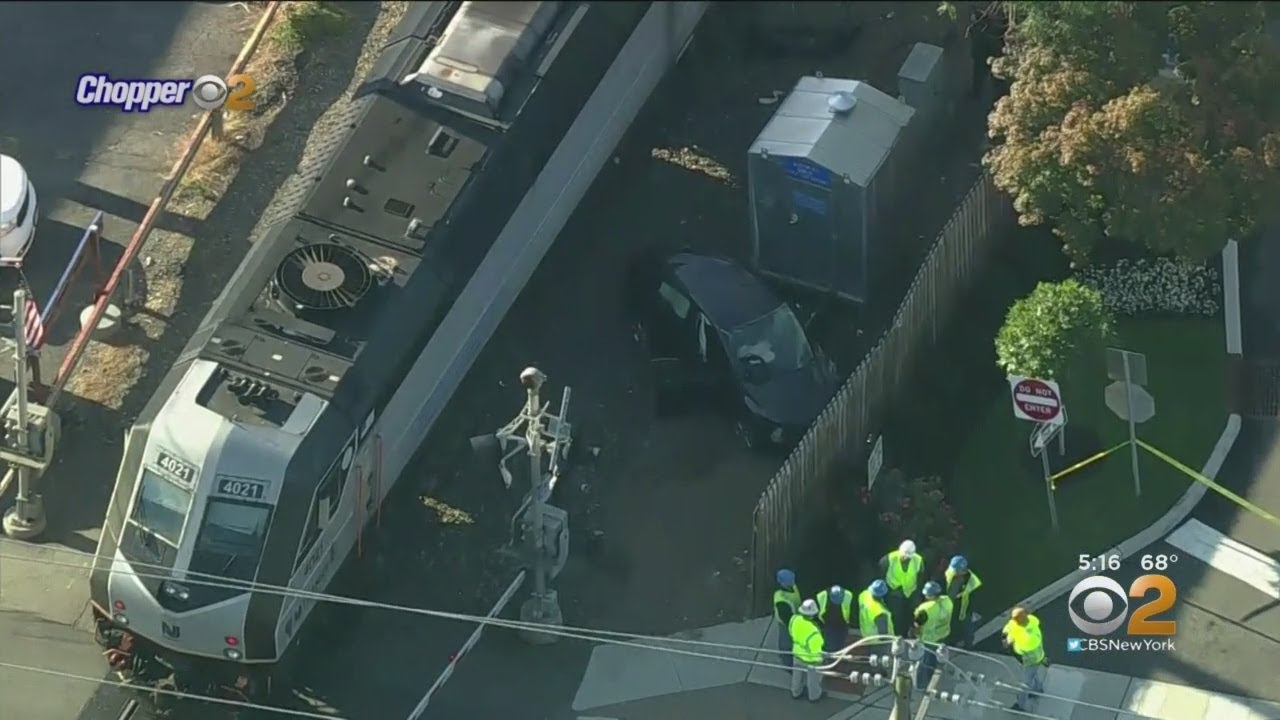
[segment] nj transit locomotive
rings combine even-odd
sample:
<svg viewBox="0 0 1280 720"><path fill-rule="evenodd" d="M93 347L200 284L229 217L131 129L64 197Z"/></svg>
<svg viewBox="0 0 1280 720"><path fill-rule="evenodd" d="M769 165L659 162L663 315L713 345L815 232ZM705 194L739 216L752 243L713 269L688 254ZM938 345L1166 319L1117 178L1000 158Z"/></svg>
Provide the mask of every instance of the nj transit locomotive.
<svg viewBox="0 0 1280 720"><path fill-rule="evenodd" d="M315 168L301 167L286 208L261 223L265 229L127 435L124 452L90 581L99 639L172 674L179 687L207 687L211 677L261 698L282 684L279 669L315 602L249 589L243 582L324 592L435 419L427 408L433 370L415 362L447 313L476 313L476 308L451 307L617 52L617 17L581 3L507 2L503 3L416 3L377 66L396 79L357 99Z"/></svg>

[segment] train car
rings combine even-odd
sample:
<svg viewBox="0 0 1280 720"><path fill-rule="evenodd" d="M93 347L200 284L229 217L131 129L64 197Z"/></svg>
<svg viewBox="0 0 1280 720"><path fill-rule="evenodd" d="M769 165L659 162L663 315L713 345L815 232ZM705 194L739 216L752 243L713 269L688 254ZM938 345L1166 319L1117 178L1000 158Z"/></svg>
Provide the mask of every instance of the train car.
<svg viewBox="0 0 1280 720"><path fill-rule="evenodd" d="M406 432L430 429L421 396L432 391L414 363L448 312L475 312L453 304L613 58L591 26L596 7L584 3L507 2L503 3L416 3L390 45L416 39L427 51L405 61L404 52L381 64L405 63L402 81L355 100L317 165L301 168L235 274L129 431L90 580L91 599L102 643L129 656L181 687L235 686L256 698L268 698L282 684L284 660L316 603L265 586L324 592L409 461L417 442L399 442Z"/></svg>

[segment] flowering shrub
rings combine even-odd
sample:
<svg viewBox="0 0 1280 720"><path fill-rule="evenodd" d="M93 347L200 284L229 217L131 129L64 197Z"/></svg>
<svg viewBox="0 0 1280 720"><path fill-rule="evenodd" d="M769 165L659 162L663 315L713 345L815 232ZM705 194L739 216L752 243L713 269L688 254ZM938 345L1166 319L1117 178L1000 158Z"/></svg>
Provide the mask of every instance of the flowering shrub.
<svg viewBox="0 0 1280 720"><path fill-rule="evenodd" d="M1078 279L1084 284L1098 290L1107 309L1115 315L1130 316L1149 313L1210 316L1215 315L1220 309L1221 283L1216 268L1163 258L1159 259L1121 260L1113 265L1097 267L1087 267L1078 273Z"/></svg>
<svg viewBox="0 0 1280 720"><path fill-rule="evenodd" d="M935 564L948 558L960 549L964 527L958 522L953 508L947 503L940 478L930 475L898 483L877 484L873 492L862 490L863 503L877 508L876 523L883 543L888 547L895 547L902 539L912 539L928 563Z"/></svg>

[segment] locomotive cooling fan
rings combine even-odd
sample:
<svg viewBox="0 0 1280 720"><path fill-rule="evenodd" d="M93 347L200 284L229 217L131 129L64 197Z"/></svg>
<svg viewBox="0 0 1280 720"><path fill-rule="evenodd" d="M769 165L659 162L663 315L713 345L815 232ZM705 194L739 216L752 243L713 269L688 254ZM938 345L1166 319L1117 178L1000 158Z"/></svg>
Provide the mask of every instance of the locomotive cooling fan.
<svg viewBox="0 0 1280 720"><path fill-rule="evenodd" d="M330 310L353 307L372 287L374 280L369 261L357 251L341 245L330 243L319 243L296 248L283 259L276 271L274 281L279 291L296 310Z"/></svg>

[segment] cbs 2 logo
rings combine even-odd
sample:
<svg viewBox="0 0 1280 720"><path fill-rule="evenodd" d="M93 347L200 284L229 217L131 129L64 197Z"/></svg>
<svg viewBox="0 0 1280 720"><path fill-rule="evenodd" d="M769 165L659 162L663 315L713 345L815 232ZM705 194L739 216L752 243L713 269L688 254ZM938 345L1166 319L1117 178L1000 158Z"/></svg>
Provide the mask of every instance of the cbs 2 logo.
<svg viewBox="0 0 1280 720"><path fill-rule="evenodd" d="M230 75L226 80L216 75L206 75L196 79L192 88L192 98L197 107L206 110L222 108L233 111L245 111L254 109L255 103L252 96L257 87L252 77L246 74Z"/></svg>
<svg viewBox="0 0 1280 720"><path fill-rule="evenodd" d="M1166 575L1148 574L1136 578L1126 591L1116 580L1103 576L1092 576L1080 581L1073 587L1068 600L1067 609L1073 623L1081 632L1096 636L1108 635L1118 630L1127 623L1126 634L1140 636L1170 636L1176 634L1177 622L1172 620L1151 620L1174 607L1178 595L1175 583ZM1136 607L1129 613L1129 599L1140 600L1146 598L1154 590L1156 597ZM1114 613L1115 617L1104 619ZM1081 608L1077 608L1078 597Z"/></svg>

